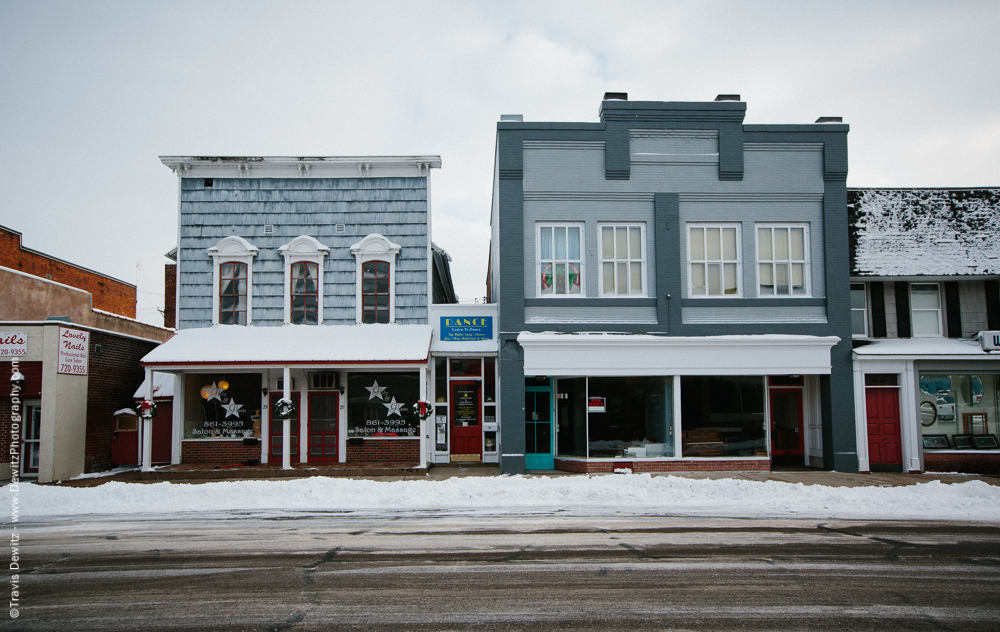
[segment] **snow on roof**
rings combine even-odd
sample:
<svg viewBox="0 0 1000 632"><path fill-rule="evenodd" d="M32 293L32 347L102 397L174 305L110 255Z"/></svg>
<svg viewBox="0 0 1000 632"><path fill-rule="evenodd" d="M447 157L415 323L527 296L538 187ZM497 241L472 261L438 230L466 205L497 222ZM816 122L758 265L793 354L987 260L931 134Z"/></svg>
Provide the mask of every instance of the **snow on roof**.
<svg viewBox="0 0 1000 632"><path fill-rule="evenodd" d="M422 362L427 360L433 329L427 325L365 324L361 325L289 325L269 327L218 325L212 327L180 330L164 343L145 356L142 365L233 364L341 363Z"/></svg>
<svg viewBox="0 0 1000 632"><path fill-rule="evenodd" d="M153 399L168 398L172 398L174 394L174 375L169 373L153 372ZM137 400L145 399L147 392L147 383L145 379L142 384L136 391L133 398Z"/></svg>
<svg viewBox="0 0 1000 632"><path fill-rule="evenodd" d="M122 415L126 415L137 416L136 410L129 408L124 408L117 411L111 416L116 417Z"/></svg>
<svg viewBox="0 0 1000 632"><path fill-rule="evenodd" d="M866 345L854 349L854 353L859 356L905 356L909 357L928 356L939 358L943 356L977 356L977 359L994 359L1000 362L1000 354L984 352L976 340L957 339L938 337L895 339L878 340Z"/></svg>
<svg viewBox="0 0 1000 632"><path fill-rule="evenodd" d="M859 276L904 276L977 275L1000 274L1000 189L849 189L848 194L852 264L852 274Z"/></svg>

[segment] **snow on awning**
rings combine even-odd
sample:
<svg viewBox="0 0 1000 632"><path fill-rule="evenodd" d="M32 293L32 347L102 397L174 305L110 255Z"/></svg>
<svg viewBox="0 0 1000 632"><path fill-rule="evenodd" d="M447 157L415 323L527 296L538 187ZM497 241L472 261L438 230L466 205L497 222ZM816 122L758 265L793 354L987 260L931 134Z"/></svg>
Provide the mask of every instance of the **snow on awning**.
<svg viewBox="0 0 1000 632"><path fill-rule="evenodd" d="M336 326L320 325L291 325L268 327L217 325L212 327L180 330L164 343L145 356L142 361L143 366L178 368L190 366L258 366L354 364L422 364L428 360L432 328L426 325L365 324Z"/></svg>
<svg viewBox="0 0 1000 632"><path fill-rule="evenodd" d="M583 376L700 375L831 374L830 349L841 340L835 336L782 335L736 335L695 337L612 334L570 334L521 332L516 339L524 351L524 373L528 376Z"/></svg>
<svg viewBox="0 0 1000 632"><path fill-rule="evenodd" d="M919 359L960 359L993 360L1000 361L1000 354L984 352L977 340L968 340L936 337L926 338L892 339L878 340L866 345L854 349L854 355L860 358L900 359L904 358Z"/></svg>

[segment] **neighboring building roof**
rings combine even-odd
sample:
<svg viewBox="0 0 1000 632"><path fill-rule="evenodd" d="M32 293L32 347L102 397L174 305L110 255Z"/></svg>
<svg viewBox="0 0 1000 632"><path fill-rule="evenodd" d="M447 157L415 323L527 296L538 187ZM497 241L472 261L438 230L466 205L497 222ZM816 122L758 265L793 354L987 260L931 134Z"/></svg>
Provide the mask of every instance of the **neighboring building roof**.
<svg viewBox="0 0 1000 632"><path fill-rule="evenodd" d="M174 375L160 372L153 372L153 399L163 399L172 398L174 394ZM147 394L147 381L144 379L143 383L136 391L133 398L137 400L141 400L145 398Z"/></svg>
<svg viewBox="0 0 1000 632"><path fill-rule="evenodd" d="M850 222L851 267L853 276L935 276L1000 274L1000 188L983 188L979 189L848 189L848 207Z"/></svg>
<svg viewBox="0 0 1000 632"><path fill-rule="evenodd" d="M444 250L432 242L432 266L433 270L432 289L433 304L451 304L458 303L458 298L455 292L450 270L451 256Z"/></svg>
<svg viewBox="0 0 1000 632"><path fill-rule="evenodd" d="M362 325L290 325L265 327L222 325L181 330L142 359L143 366L238 365L337 364L385 363L424 363L428 357L433 328L427 325L366 324Z"/></svg>

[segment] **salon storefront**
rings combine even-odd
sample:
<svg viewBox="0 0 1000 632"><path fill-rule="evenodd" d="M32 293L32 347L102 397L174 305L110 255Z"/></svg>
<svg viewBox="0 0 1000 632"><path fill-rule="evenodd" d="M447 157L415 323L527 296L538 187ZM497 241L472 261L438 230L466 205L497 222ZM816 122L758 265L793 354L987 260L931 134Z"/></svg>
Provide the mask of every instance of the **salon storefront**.
<svg viewBox="0 0 1000 632"><path fill-rule="evenodd" d="M1000 473L1000 426L1000 354L985 352L978 341L946 338L881 339L855 349L854 360L859 459L862 471L953 472L992 474Z"/></svg>
<svg viewBox="0 0 1000 632"><path fill-rule="evenodd" d="M431 326L421 325L386 325L253 327L227 326L183 330L142 359L148 371L175 373L172 463L286 464L375 463L404 467L426 467L426 430L429 415Z"/></svg>
<svg viewBox="0 0 1000 632"><path fill-rule="evenodd" d="M769 470L774 462L822 465L822 425L820 407L820 378L831 374L830 350L840 338L796 335L683 337L602 334L521 333L516 340L524 351L526 469L556 469L578 472L607 472L625 470L640 472L709 470L724 471Z"/></svg>

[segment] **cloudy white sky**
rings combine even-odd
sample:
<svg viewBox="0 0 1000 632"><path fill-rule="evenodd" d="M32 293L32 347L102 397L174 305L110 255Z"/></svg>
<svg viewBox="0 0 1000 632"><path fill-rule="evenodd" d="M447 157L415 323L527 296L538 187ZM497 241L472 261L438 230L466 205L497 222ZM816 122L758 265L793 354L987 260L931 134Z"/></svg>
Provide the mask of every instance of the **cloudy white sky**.
<svg viewBox="0 0 1000 632"><path fill-rule="evenodd" d="M501 113L520 113L529 121L595 121L604 91L627 91L632 100L712 100L718 93L739 93L747 103L747 123L802 123L833 114L850 124L850 186L1000 186L1000 2L617 2L261 2L257 1L65 2L0 0L0 224L21 232L24 245L139 285L139 319L161 325L163 255L176 244L177 180L158 155L356 155L439 154L444 167L433 175L434 240L451 253L458 294L465 300L484 295L495 125Z"/></svg>

